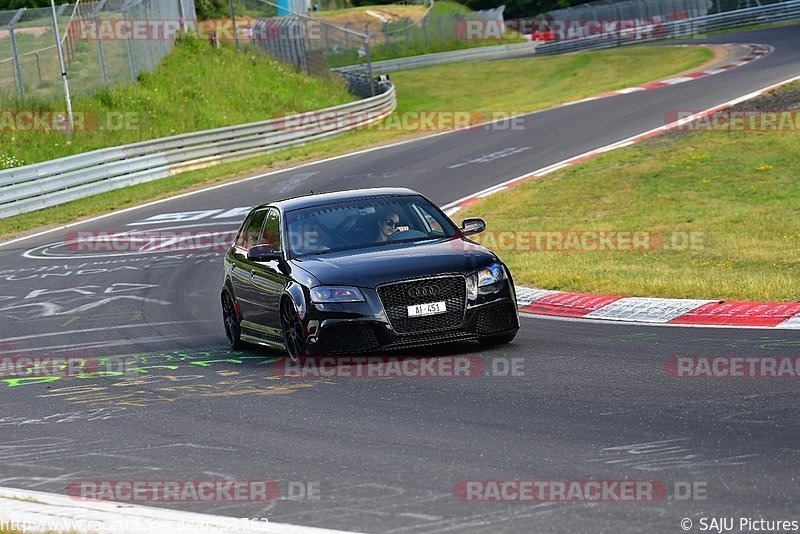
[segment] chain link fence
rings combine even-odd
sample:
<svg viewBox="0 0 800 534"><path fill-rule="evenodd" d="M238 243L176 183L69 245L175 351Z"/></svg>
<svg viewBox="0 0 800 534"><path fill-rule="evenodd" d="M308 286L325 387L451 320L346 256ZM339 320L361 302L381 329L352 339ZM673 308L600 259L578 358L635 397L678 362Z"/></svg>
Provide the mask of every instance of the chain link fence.
<svg viewBox="0 0 800 534"><path fill-rule="evenodd" d="M63 98L55 28L57 26L71 93L75 95L88 95L100 89L136 80L140 73L153 70L171 49L178 34L190 27L196 17L193 0L101 0L93 2L78 2L56 6L55 22L51 8L22 9L14 11L0 11L0 103L35 100L48 101Z"/></svg>
<svg viewBox="0 0 800 534"><path fill-rule="evenodd" d="M779 4L788 0L615 0L598 0L591 2L549 12L529 25L539 39L556 41L595 37L604 32L612 34L620 29L632 31L637 28L660 28L666 24L672 24L708 16L756 7Z"/></svg>
<svg viewBox="0 0 800 534"><path fill-rule="evenodd" d="M432 2L422 4L419 17L386 18L376 14L373 20L362 22L345 21L339 25L324 19L324 13L308 9L287 12L284 6L265 0L235 0L231 16L233 35L227 36L236 40L239 47L250 44L277 59L311 75L325 75L336 67L351 66L345 77L352 91L361 94L365 85L359 78L372 78L372 61L436 52L450 51L483 44L470 41L463 30L467 20L484 19L498 19L502 27L502 9L465 14L451 13L434 13ZM503 44L502 39L493 39L484 44ZM374 94L372 88L369 93L363 96ZM310 7L318 3L306 3ZM410 5L417 2L403 2Z"/></svg>

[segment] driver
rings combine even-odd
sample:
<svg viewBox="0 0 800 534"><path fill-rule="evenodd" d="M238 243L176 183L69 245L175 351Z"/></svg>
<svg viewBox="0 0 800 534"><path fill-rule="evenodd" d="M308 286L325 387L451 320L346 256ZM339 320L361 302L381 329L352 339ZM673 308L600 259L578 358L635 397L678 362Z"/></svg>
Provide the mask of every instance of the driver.
<svg viewBox="0 0 800 534"><path fill-rule="evenodd" d="M396 232L399 225L400 217L396 212L390 211L384 214L378 221L378 235L375 242L385 242Z"/></svg>

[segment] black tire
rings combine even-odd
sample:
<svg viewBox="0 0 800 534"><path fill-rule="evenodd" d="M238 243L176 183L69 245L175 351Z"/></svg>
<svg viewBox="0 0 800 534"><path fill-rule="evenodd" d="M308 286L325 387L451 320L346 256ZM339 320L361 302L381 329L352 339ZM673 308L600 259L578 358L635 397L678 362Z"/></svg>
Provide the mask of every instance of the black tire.
<svg viewBox="0 0 800 534"><path fill-rule="evenodd" d="M291 359L295 361L306 354L306 350L303 326L291 299L286 298L281 301L280 312L283 339L285 348Z"/></svg>
<svg viewBox="0 0 800 534"><path fill-rule="evenodd" d="M517 333L516 331L512 333L495 336L483 337L477 339L481 344L489 346L493 346L507 344L513 341Z"/></svg>
<svg viewBox="0 0 800 534"><path fill-rule="evenodd" d="M226 336L230 348L237 350L243 349L247 346L245 342L241 340L241 326L240 319L235 306L233 299L227 290L222 293L222 301L223 319Z"/></svg>

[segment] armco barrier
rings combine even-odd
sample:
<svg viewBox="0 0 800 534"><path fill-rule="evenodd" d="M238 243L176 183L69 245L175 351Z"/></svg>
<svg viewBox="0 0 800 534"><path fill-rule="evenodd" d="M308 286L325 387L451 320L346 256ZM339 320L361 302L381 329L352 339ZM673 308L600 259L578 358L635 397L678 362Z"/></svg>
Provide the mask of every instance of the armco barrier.
<svg viewBox="0 0 800 534"><path fill-rule="evenodd" d="M784 2L688 19L648 25L621 30L612 35L598 35L543 44L536 48L537 55L547 55L603 48L608 48L651 41L674 38L690 38L710 32L757 24L764 24L784 22L800 19L800 0L792 0Z"/></svg>
<svg viewBox="0 0 800 534"><path fill-rule="evenodd" d="M381 119L393 112L397 105L395 90L391 83L376 83L377 95L366 99L322 110L259 122L191 133L89 152L36 164L0 171L0 219L64 203L105 192L167 177L186 169L302 144L354 129Z"/></svg>
<svg viewBox="0 0 800 534"><path fill-rule="evenodd" d="M535 54L536 46L529 42L515 44L478 47L438 53L420 55L388 60L372 62L372 71L375 75L385 73L416 68L463 61L483 61L510 58ZM331 69L337 72L361 72L364 68L362 64Z"/></svg>

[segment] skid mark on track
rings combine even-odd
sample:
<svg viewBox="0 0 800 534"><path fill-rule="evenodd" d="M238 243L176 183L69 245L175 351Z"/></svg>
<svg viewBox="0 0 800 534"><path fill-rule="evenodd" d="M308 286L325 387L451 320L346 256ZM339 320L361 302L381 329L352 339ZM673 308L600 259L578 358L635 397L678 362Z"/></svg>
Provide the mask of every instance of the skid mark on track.
<svg viewBox="0 0 800 534"><path fill-rule="evenodd" d="M693 470L710 467L724 467L744 465L747 459L759 456L755 454L749 454L715 458L708 458L690 447L691 438L685 437L602 448L600 456L588 461L646 471L659 471L667 469L678 468Z"/></svg>

